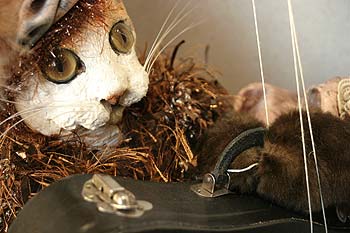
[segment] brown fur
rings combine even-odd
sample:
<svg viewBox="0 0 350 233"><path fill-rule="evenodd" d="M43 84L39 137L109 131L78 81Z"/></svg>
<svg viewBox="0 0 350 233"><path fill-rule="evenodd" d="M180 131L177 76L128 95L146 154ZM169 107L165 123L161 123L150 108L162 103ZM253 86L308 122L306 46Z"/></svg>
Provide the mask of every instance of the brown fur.
<svg viewBox="0 0 350 233"><path fill-rule="evenodd" d="M247 151L238 156L232 164L233 168L244 168L256 162L260 163L258 167L249 171L231 176L231 188L244 193L254 192L265 198L285 207L299 211L307 212L308 208L303 156L300 132L299 113L295 111L281 116L273 123L266 134L265 145L262 149L256 148ZM342 120L328 113L312 112L311 117L315 142L324 201L326 207L335 207L350 203L350 144L350 122ZM241 132L259 125L256 121L238 115L234 113L221 120L208 131L200 143L201 147L199 160L201 164L202 172L208 172L213 166L213 162L223 150L227 143ZM304 113L306 149L309 172L312 205L313 211L317 212L321 210L318 187L311 145L307 124L307 120ZM209 159L208 156L215 156Z"/></svg>

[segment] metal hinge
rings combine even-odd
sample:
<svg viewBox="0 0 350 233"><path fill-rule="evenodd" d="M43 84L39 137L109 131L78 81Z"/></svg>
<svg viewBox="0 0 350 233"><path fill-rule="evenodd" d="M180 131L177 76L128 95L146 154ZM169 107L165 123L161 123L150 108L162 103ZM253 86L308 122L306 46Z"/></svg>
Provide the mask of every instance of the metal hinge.
<svg viewBox="0 0 350 233"><path fill-rule="evenodd" d="M229 189L230 183L230 176L228 172L229 167L234 159L241 153L246 150L256 146L263 147L264 143L264 136L267 129L260 127L253 129L247 130L243 132L231 141L225 148L221 155L220 155L213 171L204 175L202 183L191 186L191 190L197 194L201 196L208 197L216 197L231 193Z"/></svg>
<svg viewBox="0 0 350 233"><path fill-rule="evenodd" d="M231 193L229 189L230 180L230 176L227 174L226 178L227 178L225 182L221 182L220 186L219 184L218 186L219 182L216 181L215 176L211 173L206 173L203 178L202 183L193 185L191 186L191 190L200 196L207 197L216 197L224 195Z"/></svg>
<svg viewBox="0 0 350 233"><path fill-rule="evenodd" d="M100 175L96 174L89 180L85 183L82 191L82 195L86 201L96 203L98 210L102 212L116 214L120 216L129 217L139 217L143 215L145 211L151 210L153 207L150 202L140 200L136 200L134 194L127 190L116 181L110 176L106 175Z"/></svg>

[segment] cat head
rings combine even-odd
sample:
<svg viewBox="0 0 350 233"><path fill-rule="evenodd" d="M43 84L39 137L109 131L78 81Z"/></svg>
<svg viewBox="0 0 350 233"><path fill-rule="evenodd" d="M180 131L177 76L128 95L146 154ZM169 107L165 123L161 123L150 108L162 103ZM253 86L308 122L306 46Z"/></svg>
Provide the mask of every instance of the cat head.
<svg viewBox="0 0 350 233"><path fill-rule="evenodd" d="M146 95L148 87L148 76L143 66L139 63L135 50L136 35L134 28L122 2L118 0L35 0L24 0L19 15L19 20L16 40L21 49L17 58L11 62L15 64L11 69L12 76L7 82L16 91L12 93L17 111L31 129L46 135L68 134L79 127L91 131L102 128L116 127L121 119L123 108L136 102Z"/></svg>

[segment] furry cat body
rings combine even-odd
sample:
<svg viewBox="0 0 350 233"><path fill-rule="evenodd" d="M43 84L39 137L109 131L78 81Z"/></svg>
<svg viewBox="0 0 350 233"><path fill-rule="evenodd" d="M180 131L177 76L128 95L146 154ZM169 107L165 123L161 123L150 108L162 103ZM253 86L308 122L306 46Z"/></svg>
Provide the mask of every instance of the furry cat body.
<svg viewBox="0 0 350 233"><path fill-rule="evenodd" d="M253 148L239 155L232 163L231 167L238 169L247 167L255 163L259 164L255 169L241 173L231 174L231 189L244 193L256 193L264 198L280 205L297 211L308 212L308 206L302 146L301 140L299 114L296 110L282 115L271 125L265 136L265 144L263 148ZM328 113L312 112L311 117L313 129L324 203L326 208L348 206L350 202L350 158L349 154L350 147L348 143L350 139L350 122L336 117ZM210 171L215 163L213 156L218 156L229 142L243 131L263 125L253 118L233 112L220 119L212 128L208 130L199 145L199 164L210 165L200 167L202 173ZM311 197L312 209L315 213L321 211L319 192L310 138L305 113L304 122Z"/></svg>

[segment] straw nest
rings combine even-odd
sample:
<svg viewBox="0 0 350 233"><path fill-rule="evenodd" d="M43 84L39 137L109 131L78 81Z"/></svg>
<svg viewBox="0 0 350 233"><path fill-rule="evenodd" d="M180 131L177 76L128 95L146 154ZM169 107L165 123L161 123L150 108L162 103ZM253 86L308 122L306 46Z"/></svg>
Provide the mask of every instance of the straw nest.
<svg viewBox="0 0 350 233"><path fill-rule="evenodd" d="M126 109L124 115L122 127L125 136L122 144L117 148L107 151L92 151L87 149L78 136L74 136L63 142L57 138L44 136L34 133L21 122L19 118L13 118L0 126L2 133L6 132L6 136L2 137L0 147L0 232L6 232L10 223L24 204L28 200L41 190L57 180L74 174L93 173L102 173L117 176L130 177L141 180L150 180L163 182L182 181L191 177L191 171L197 166L196 157L191 148L207 127L213 124L217 118L231 106L228 102L229 96L225 89L221 87L206 66L197 63L191 58L175 60L176 48L173 53L164 54L158 59L150 76L150 85L148 94L142 101ZM0 114L1 120L6 119L15 113L14 105L8 104L7 109Z"/></svg>

